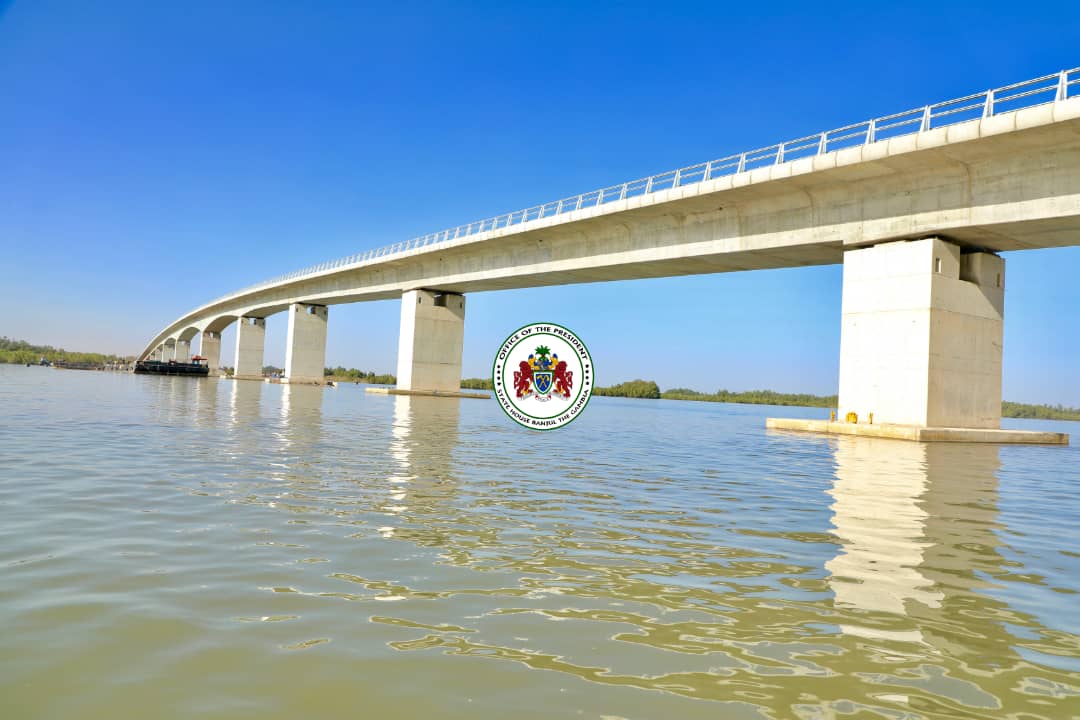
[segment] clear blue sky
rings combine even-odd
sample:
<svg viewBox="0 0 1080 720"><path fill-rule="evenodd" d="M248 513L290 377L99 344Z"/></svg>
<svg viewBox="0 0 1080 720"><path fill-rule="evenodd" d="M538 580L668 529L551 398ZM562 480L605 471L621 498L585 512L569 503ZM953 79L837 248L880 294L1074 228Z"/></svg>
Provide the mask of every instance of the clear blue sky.
<svg viewBox="0 0 1080 720"><path fill-rule="evenodd" d="M0 2L0 334L75 349L134 353L167 322L214 296L292 269L600 186L1080 65L1080 7L1075 2L883 3L514 3L434 4L258 2ZM464 373L488 375L492 356L505 334L527 322L544 319L568 324L589 342L601 384L645 376L670 386L836 392L841 274L839 266L473 294L469 298ZM1080 405L1080 248L1009 254L1004 390L1009 399ZM331 307L328 363L385 371L396 368L397 301ZM285 318L268 320L267 362L284 363ZM233 334L225 335L224 360L231 360Z"/></svg>

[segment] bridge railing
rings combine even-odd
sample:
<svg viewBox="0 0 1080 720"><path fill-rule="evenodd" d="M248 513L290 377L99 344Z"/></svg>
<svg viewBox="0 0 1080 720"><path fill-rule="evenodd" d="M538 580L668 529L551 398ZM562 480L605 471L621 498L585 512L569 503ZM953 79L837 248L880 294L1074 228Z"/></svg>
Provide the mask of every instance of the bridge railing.
<svg viewBox="0 0 1080 720"><path fill-rule="evenodd" d="M1080 71L1079 67L951 100L861 122L820 133L603 188L433 233L312 266L252 285L213 301L333 270L410 251L461 238L630 198L694 184L755 169L904 135L912 134L1020 109L1080 96Z"/></svg>

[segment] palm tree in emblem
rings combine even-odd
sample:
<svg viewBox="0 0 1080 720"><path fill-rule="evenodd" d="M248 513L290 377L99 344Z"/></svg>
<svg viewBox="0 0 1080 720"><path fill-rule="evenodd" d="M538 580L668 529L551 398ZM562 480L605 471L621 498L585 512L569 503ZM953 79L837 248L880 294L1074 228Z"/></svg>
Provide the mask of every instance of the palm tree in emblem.
<svg viewBox="0 0 1080 720"><path fill-rule="evenodd" d="M543 370L548 370L552 362L548 356L551 352L547 346L541 345L535 349L535 352L538 357L535 362L538 367Z"/></svg>

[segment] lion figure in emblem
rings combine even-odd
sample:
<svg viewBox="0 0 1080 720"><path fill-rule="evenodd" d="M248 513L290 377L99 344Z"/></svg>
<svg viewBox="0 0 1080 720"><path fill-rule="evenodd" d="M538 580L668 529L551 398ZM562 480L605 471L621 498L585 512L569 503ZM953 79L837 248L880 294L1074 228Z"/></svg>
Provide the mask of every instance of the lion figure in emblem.
<svg viewBox="0 0 1080 720"><path fill-rule="evenodd" d="M533 370L529 362L523 360L519 365L520 370L514 372L514 386L516 395L519 399L527 397L532 394L531 388L531 384L533 380Z"/></svg>
<svg viewBox="0 0 1080 720"><path fill-rule="evenodd" d="M554 392L564 398L569 398L573 384L573 371L567 370L567 363L564 361L559 361L553 372Z"/></svg>

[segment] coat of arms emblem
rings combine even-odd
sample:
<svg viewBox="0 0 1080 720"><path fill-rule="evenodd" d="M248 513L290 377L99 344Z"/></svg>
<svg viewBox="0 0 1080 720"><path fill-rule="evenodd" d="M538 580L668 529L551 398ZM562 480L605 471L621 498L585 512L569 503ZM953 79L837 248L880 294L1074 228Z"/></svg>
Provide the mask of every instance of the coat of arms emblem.
<svg viewBox="0 0 1080 720"><path fill-rule="evenodd" d="M520 362L518 370L514 371L515 392L518 399L532 397L541 402L551 400L553 395L565 399L569 399L573 386L573 371L568 369L567 361L560 361L557 354L552 352L547 346L541 345L525 360Z"/></svg>
<svg viewBox="0 0 1080 720"><path fill-rule="evenodd" d="M495 358L492 378L496 396L502 409L512 420L530 429L549 430L568 424L581 413L590 398L593 379L592 359L584 343L570 329L551 323L535 323L518 329L505 340Z"/></svg>

